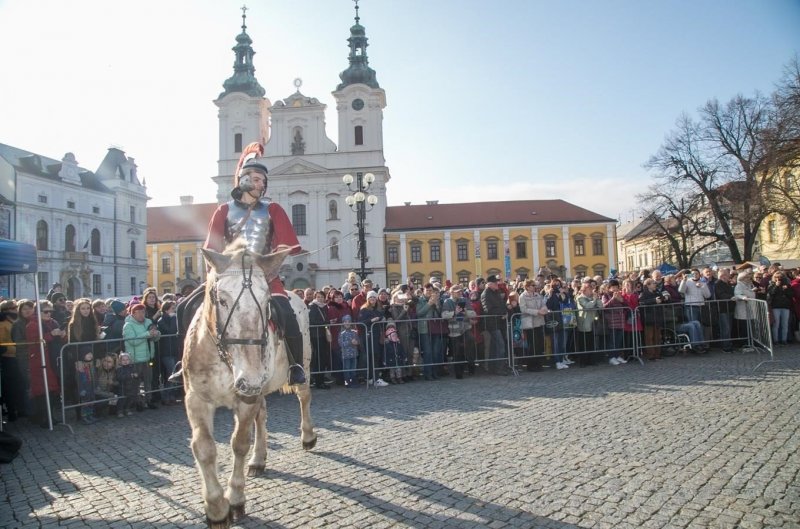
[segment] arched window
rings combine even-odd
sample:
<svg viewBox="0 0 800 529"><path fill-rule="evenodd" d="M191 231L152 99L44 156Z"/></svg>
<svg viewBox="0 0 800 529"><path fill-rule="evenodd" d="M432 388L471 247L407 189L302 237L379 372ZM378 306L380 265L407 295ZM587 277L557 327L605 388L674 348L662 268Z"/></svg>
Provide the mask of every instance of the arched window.
<svg viewBox="0 0 800 529"><path fill-rule="evenodd" d="M68 224L65 229L65 252L76 252L76 231L74 225Z"/></svg>
<svg viewBox="0 0 800 529"><path fill-rule="evenodd" d="M130 258L132 259L136 259L136 245L135 241L131 241L130 244Z"/></svg>
<svg viewBox="0 0 800 529"><path fill-rule="evenodd" d="M337 200L330 200L328 205L329 211L329 220L337 220L338 218L338 205L336 201Z"/></svg>
<svg viewBox="0 0 800 529"><path fill-rule="evenodd" d="M296 204L292 206L292 224L296 235L300 236L307 235L306 220L306 209L305 205L300 204Z"/></svg>
<svg viewBox="0 0 800 529"><path fill-rule="evenodd" d="M339 260L339 254L338 239L334 236L330 241L330 254L329 258L332 260Z"/></svg>
<svg viewBox="0 0 800 529"><path fill-rule="evenodd" d="M95 228L91 233L91 255L99 256L101 252L100 247L100 234L99 230Z"/></svg>
<svg viewBox="0 0 800 529"><path fill-rule="evenodd" d="M359 125L355 126L355 145L363 145L363 126Z"/></svg>
<svg viewBox="0 0 800 529"><path fill-rule="evenodd" d="M240 133L235 133L234 138L234 152L238 153L242 152L243 146L243 141L242 134Z"/></svg>
<svg viewBox="0 0 800 529"><path fill-rule="evenodd" d="M36 244L37 250L44 251L48 250L49 248L48 242L49 238L49 233L48 224L43 220L37 221L36 234Z"/></svg>

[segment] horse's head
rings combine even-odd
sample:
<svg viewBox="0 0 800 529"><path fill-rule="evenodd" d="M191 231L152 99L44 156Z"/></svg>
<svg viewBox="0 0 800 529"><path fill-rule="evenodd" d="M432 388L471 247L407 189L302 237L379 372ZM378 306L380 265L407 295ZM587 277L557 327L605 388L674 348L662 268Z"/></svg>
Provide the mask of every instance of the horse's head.
<svg viewBox="0 0 800 529"><path fill-rule="evenodd" d="M263 387L275 372L275 342L269 339L269 281L275 277L289 250L263 255L256 254L239 245L235 245L220 253L204 249L203 253L210 268L204 308L206 320L213 323L217 348L220 357L232 370L235 390L242 396L251 397L260 394Z"/></svg>

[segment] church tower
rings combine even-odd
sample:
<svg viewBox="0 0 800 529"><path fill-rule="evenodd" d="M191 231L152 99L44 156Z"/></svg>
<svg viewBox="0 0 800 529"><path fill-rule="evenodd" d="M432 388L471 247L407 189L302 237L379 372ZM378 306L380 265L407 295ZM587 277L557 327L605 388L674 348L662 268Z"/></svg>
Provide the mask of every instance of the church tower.
<svg viewBox="0 0 800 529"><path fill-rule="evenodd" d="M269 139L269 123L271 102L265 97L266 90L259 84L254 74L253 56L256 54L252 47L252 40L247 33L246 18L246 7L242 7L242 31L236 38L236 44L232 49L235 55L234 74L223 83L224 90L214 102L218 106L219 135L218 176L213 178L217 186L217 201L221 203L229 199L228 194L232 186L234 172L243 148L250 143L258 141L265 145Z"/></svg>
<svg viewBox="0 0 800 529"><path fill-rule="evenodd" d="M367 51L368 41L358 13L359 6L356 1L355 23L350 29L351 36L347 39L350 47L349 67L340 74L341 82L333 93L337 103L339 130L338 141L339 151L349 152L360 151L383 151L383 110L386 106L386 98L384 90L380 88L374 70L369 67Z"/></svg>

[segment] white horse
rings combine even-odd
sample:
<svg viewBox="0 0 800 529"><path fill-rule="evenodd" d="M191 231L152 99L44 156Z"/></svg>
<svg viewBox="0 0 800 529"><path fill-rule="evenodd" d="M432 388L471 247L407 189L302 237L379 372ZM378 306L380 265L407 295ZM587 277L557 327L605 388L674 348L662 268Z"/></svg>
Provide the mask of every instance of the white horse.
<svg viewBox="0 0 800 529"><path fill-rule="evenodd" d="M245 516L244 463L250 444L251 425L255 425L255 446L248 464L248 476L257 476L265 470L267 440L265 395L277 391L296 393L300 401L301 417L301 438L303 449L310 450L316 445L316 438L310 413L311 393L308 384L288 387L289 364L283 342L269 325L270 295L268 283L276 274L289 250L267 255L255 254L235 242L224 253L202 250L210 267L202 308L196 313L188 330L183 358L183 379L186 390L185 405L192 432L191 447L200 472L205 510L209 527L216 529L229 527L231 522ZM216 450L213 428L215 410L221 406L233 409L236 424L230 441L235 461L225 492L217 477ZM304 346L303 363L305 370L309 372L311 349L310 345L308 309L296 295L288 293L302 333Z"/></svg>

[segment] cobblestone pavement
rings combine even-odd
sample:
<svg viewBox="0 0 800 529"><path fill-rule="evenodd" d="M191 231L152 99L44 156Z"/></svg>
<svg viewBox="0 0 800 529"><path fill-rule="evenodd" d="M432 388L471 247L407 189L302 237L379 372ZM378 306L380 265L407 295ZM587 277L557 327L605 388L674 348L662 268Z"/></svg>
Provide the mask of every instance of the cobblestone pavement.
<svg viewBox="0 0 800 529"><path fill-rule="evenodd" d="M800 348L784 348L775 353L779 362L752 370L764 356L713 354L701 357L671 358L655 363L524 373L517 377L488 376L414 383L366 391L341 388L314 392L313 413L320 439L311 453L301 450L298 406L294 396L270 396L268 473L262 478L247 478L248 517L235 526L249 528L340 527L371 528L629 528L800 528ZM110 418L92 426L77 426L74 435L62 426L51 432L18 422L6 426L25 440L21 454L12 464L0 466L0 527L62 527L161 528L205 526L198 477L188 445L189 427L182 408L172 407L135 414L133 418ZM230 412L219 411L216 428L222 471L230 471Z"/></svg>

